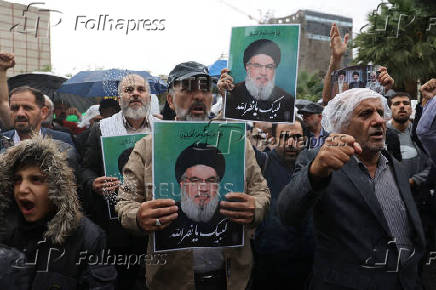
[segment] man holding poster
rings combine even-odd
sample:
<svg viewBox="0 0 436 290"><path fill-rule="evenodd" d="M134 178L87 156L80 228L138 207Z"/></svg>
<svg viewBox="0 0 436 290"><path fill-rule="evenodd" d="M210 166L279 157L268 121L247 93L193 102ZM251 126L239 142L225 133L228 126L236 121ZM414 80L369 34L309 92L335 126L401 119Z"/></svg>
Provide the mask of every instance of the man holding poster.
<svg viewBox="0 0 436 290"><path fill-rule="evenodd" d="M163 289L245 289L248 284L253 263L252 252L249 239L253 235L256 225L261 222L269 205L270 194L266 183L256 162L252 146L244 139L243 146L242 162L235 162L235 166L227 166L226 171L238 166L245 172L245 177L242 181L243 192L235 190L225 194L226 201L219 201L219 213L238 225L244 225L244 246L226 248L220 247L207 247L165 252L167 264L163 265L146 265L147 287L152 290ZM153 148L151 136L147 136L137 143L124 169L124 185L120 188L119 199L116 208L122 224L125 228L149 234L148 253L154 255L154 233L170 228L172 223L176 223L180 212L174 199L153 199L153 168L163 162L152 162ZM186 62L176 66L169 76L169 95L167 99L170 106L176 113L176 121L188 120L207 121L212 101L211 85L204 85L204 81L210 82L207 67L195 62ZM203 184L221 177L221 165L207 166L203 157L201 163L193 163L175 168L176 174L182 182L182 170L186 173L184 177L192 183L201 180ZM203 193L196 199L205 205L211 196ZM192 170L197 165L203 165L202 175L194 176ZM203 132L184 134L184 138L200 135ZM206 176L207 170L216 172L215 176ZM161 172L175 175L164 167ZM240 176L226 173L223 178ZM167 156L160 154L159 159L164 161ZM197 123L203 126L208 123ZM170 148L174 146L159 146ZM173 125L180 122L166 124Z"/></svg>

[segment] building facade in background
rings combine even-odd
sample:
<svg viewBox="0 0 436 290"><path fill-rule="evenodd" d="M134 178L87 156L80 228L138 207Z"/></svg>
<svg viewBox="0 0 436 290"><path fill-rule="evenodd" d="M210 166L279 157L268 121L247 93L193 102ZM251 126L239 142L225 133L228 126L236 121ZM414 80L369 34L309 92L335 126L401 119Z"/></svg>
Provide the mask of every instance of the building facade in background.
<svg viewBox="0 0 436 290"><path fill-rule="evenodd" d="M271 18L266 22L269 24L301 24L300 54L299 55L299 71L315 72L316 71L326 71L328 67L330 58L330 30L332 23L336 23L340 29L340 33L342 37L347 33L349 33L351 41L353 28L353 19L337 15L321 13L309 10L299 10L294 14L280 18ZM349 66L352 61L352 49L349 50L344 57L342 67Z"/></svg>
<svg viewBox="0 0 436 290"><path fill-rule="evenodd" d="M8 70L9 77L19 74L28 73L35 71L45 71L50 70L51 66L50 31L50 12L47 7L39 5L37 7L31 4L27 5L12 3L0 0L0 51L2 51L14 53L16 60L16 66L12 69Z"/></svg>

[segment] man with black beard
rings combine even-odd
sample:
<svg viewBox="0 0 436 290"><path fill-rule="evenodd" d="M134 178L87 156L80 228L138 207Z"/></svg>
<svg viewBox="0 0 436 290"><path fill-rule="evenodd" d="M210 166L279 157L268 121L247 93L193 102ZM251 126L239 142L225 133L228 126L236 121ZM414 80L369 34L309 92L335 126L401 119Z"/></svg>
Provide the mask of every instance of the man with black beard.
<svg viewBox="0 0 436 290"><path fill-rule="evenodd" d="M398 137L401 151L402 163L408 175L410 187L422 220L425 235L427 242L427 255L431 255L435 248L434 244L435 236L434 230L435 226L434 205L434 198L431 193L433 186L434 180L429 176L432 165L432 163L421 144L412 133L412 129L413 125L409 118L412 113L411 98L409 94L404 92L398 92L389 98L388 103L392 112L392 119L387 123L387 127L391 129ZM429 289L435 289L434 280L434 274L436 269L434 265L423 265L423 284Z"/></svg>
<svg viewBox="0 0 436 290"><path fill-rule="evenodd" d="M294 97L275 85L275 77L276 69L280 62L281 58L281 51L278 45L271 40L263 39L259 39L250 44L245 50L243 60L245 69L247 73L245 81L235 84L234 89L227 96L225 111L225 115L229 118L253 120L268 121L277 121L279 122L292 121L294 106Z"/></svg>
<svg viewBox="0 0 436 290"><path fill-rule="evenodd" d="M219 213L220 189L220 182L223 178L225 171L225 160L223 155L216 147L202 143L197 144L193 144L181 152L176 161L175 168L175 175L177 180L180 185L181 201L175 203L178 207L178 218L166 228L164 230L155 232L156 249L160 250L177 249L192 247L203 247L226 246L238 245L242 244L242 225L234 223L227 217Z"/></svg>
<svg viewBox="0 0 436 290"><path fill-rule="evenodd" d="M150 113L150 88L148 82L140 76L135 74L131 74L124 77L119 84L118 89L121 111L92 125L84 150L83 167L81 178L81 184L83 188L83 194L81 198L82 206L89 217L106 231L108 248L115 254L127 255L134 254L140 254L145 252L146 239L142 237L135 237L122 227L116 215L113 204L120 182L116 177L105 176L101 145L101 136L111 136L150 132L152 117ZM119 276L116 289L123 289L132 288L137 274L142 276L138 266L128 267L121 265L116 265Z"/></svg>
<svg viewBox="0 0 436 290"><path fill-rule="evenodd" d="M402 164L404 164L409 174L409 181L412 191L423 185L426 181L431 165L427 155L423 149L412 138L412 123L409 119L412 113L411 98L409 94L404 92L398 92L389 98L389 102L388 103L392 112L392 120L387 122L387 127L390 128L398 135L400 144L402 160Z"/></svg>

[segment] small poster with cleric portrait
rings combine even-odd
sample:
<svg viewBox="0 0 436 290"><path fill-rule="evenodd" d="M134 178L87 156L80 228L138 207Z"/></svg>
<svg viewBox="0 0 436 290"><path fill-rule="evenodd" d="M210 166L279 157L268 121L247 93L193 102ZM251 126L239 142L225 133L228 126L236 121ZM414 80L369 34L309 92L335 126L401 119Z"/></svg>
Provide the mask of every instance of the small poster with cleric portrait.
<svg viewBox="0 0 436 290"><path fill-rule="evenodd" d="M123 178L123 169L128 160L131 153L137 141L146 136L147 134L140 133L142 134L132 134L112 136L101 136L101 144L103 161L105 173L105 176L110 177L115 177L119 179L122 184ZM114 207L116 203L117 193L113 193L104 195L107 203L108 216L112 220L117 220L118 216Z"/></svg>
<svg viewBox="0 0 436 290"><path fill-rule="evenodd" d="M127 162L132 151L137 141L138 141L148 134L139 133L141 134L131 134L115 136L101 136L101 144L105 174L105 176L116 177L122 182L123 180L123 175L122 170L124 166Z"/></svg>
<svg viewBox="0 0 436 290"><path fill-rule="evenodd" d="M243 225L234 222L228 217L220 214L220 201L225 200L225 195L230 192L244 192L245 160L245 123L211 122L163 122L153 123L153 199L174 199L178 208L178 218L163 230L154 232L154 252L178 250L193 248L241 247L244 243L244 236Z"/></svg>
<svg viewBox="0 0 436 290"><path fill-rule="evenodd" d="M297 81L300 29L299 23L288 25L270 25L239 27L232 28L228 66L235 86L231 91L226 91L224 118L243 120L271 122L294 122L294 109Z"/></svg>
<svg viewBox="0 0 436 290"><path fill-rule="evenodd" d="M350 66L333 72L331 76L331 96L334 97L338 94L342 93L349 89L358 88L369 88L378 93L384 96L385 92L385 89L379 81L380 65L358 65L356 66Z"/></svg>

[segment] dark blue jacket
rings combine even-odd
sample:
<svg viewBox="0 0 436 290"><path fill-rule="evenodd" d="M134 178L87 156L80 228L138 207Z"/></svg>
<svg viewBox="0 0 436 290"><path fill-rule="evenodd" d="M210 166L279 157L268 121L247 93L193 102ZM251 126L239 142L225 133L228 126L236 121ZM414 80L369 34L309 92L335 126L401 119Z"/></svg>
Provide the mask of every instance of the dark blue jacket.
<svg viewBox="0 0 436 290"><path fill-rule="evenodd" d="M312 259L314 248L314 239L312 222L310 219L304 224L297 226L290 226L282 224L279 217L277 204L279 195L282 189L290 182L294 167L289 167L283 163L275 150L265 152L261 152L255 149L256 159L268 184L271 194L270 209L267 217L265 217L262 223L257 227L256 231L254 248L256 252L262 254L285 253L289 253L290 257L301 259Z"/></svg>
<svg viewBox="0 0 436 290"><path fill-rule="evenodd" d="M72 139L71 135L70 135L66 133L54 130L47 128L41 128L41 132L44 136L48 135L49 136L53 139L62 141L75 147ZM13 139L15 133L15 129L12 129L3 133L3 136Z"/></svg>

